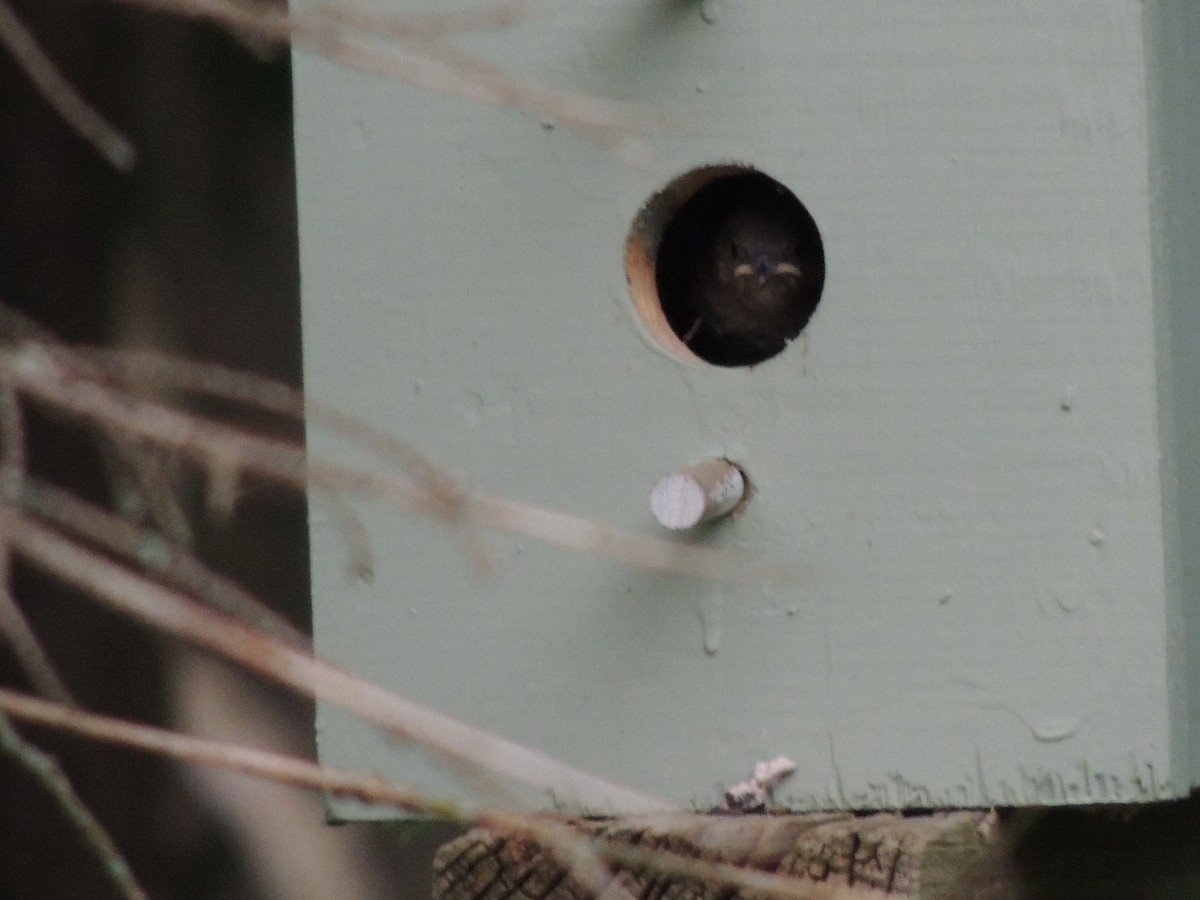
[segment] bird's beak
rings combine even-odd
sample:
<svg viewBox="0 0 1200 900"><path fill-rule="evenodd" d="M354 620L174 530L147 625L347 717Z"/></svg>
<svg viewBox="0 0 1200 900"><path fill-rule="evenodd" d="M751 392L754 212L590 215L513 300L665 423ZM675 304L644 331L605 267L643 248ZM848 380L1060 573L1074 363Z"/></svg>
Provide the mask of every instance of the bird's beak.
<svg viewBox="0 0 1200 900"><path fill-rule="evenodd" d="M776 262L766 257L760 257L753 263L742 263L734 268L733 273L735 277L756 276L761 285L768 277L781 275L789 275L797 278L801 277L801 270L798 265L788 262Z"/></svg>

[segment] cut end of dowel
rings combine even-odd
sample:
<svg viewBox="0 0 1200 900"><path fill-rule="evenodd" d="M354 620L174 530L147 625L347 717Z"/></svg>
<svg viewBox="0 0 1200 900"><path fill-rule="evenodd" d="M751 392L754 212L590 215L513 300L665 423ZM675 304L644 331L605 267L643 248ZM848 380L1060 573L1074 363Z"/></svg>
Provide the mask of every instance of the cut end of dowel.
<svg viewBox="0 0 1200 900"><path fill-rule="evenodd" d="M724 459L709 459L664 476L651 489L649 500L652 514L662 527L674 530L688 529L728 514L742 501L745 493L745 479L739 467Z"/></svg>

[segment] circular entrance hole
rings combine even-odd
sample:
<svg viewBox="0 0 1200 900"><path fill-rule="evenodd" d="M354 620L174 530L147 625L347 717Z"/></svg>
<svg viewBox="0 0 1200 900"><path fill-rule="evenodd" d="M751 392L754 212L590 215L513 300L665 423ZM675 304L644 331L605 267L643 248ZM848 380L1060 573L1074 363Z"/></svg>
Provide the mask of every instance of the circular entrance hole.
<svg viewBox="0 0 1200 900"><path fill-rule="evenodd" d="M626 244L626 270L636 308L659 343L679 356L693 356L714 365L730 367L751 366L777 355L804 329L819 303L826 271L819 229L803 204L782 184L752 167L725 165L692 170L676 179L649 200L639 213Z"/></svg>

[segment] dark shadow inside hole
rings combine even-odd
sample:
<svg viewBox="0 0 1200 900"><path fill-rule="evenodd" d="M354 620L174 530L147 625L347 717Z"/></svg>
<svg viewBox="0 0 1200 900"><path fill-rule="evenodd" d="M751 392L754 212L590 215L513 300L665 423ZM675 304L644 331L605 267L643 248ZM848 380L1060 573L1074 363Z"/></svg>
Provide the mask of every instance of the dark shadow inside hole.
<svg viewBox="0 0 1200 900"><path fill-rule="evenodd" d="M679 206L664 228L656 257L655 276L658 298L670 328L699 358L721 367L750 366L777 355L803 330L818 305L825 277L824 253L818 228L803 204L785 187L762 173L747 170L708 181Z"/></svg>

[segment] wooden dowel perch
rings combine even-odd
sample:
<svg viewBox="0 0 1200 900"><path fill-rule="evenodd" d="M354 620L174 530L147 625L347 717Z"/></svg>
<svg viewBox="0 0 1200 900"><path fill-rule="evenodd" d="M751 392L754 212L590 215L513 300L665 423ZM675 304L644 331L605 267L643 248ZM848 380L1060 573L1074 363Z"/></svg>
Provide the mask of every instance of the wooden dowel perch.
<svg viewBox="0 0 1200 900"><path fill-rule="evenodd" d="M708 459L662 477L651 489L649 499L651 511L657 521L664 527L674 530L686 529L728 514L740 503L745 493L745 479L740 469L726 459Z"/></svg>

